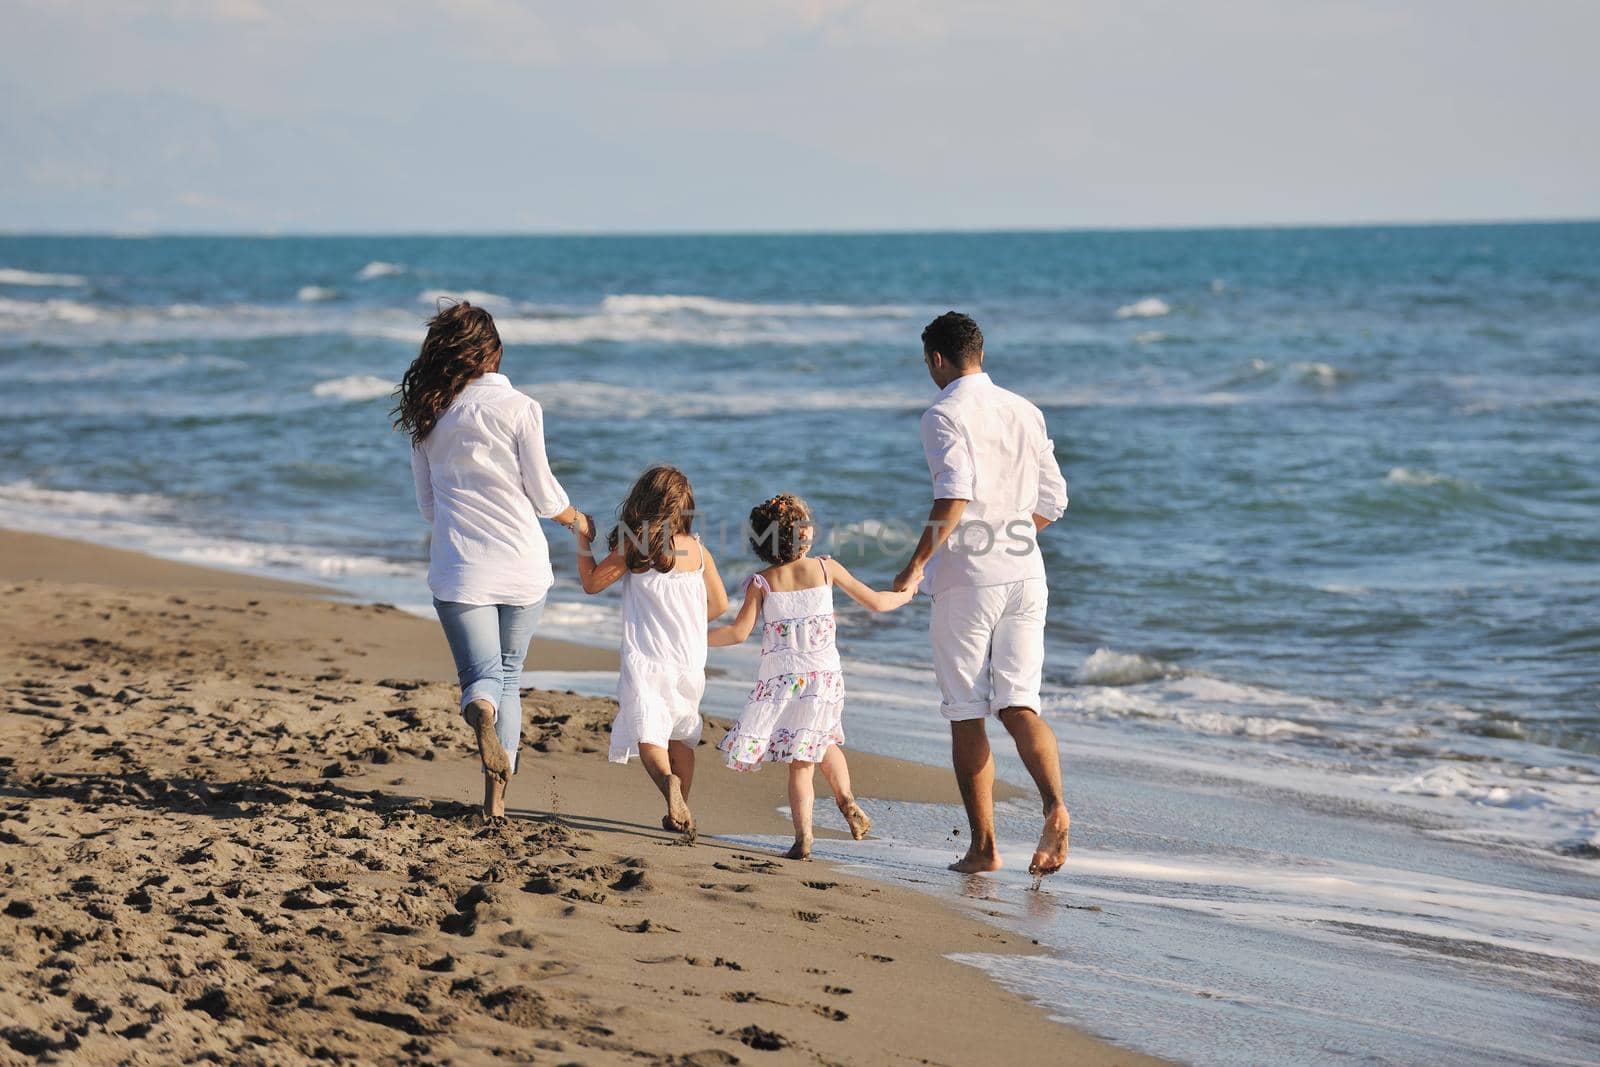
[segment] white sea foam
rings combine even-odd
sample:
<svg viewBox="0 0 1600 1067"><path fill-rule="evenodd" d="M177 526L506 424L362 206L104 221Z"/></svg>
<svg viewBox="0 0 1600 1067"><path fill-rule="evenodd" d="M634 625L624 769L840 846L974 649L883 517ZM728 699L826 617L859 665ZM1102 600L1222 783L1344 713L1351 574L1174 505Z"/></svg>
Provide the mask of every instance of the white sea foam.
<svg viewBox="0 0 1600 1067"><path fill-rule="evenodd" d="M355 577L402 577L422 582L426 564L325 550L314 546L275 542L258 542L225 535L206 534L184 525L184 502L157 494L123 493L49 489L27 480L0 485L0 507L6 526L124 547L183 562L303 579L339 580Z"/></svg>
<svg viewBox="0 0 1600 1067"><path fill-rule="evenodd" d="M1177 673L1176 668L1158 661L1135 654L1121 653L1102 647L1087 657L1077 670L1076 679L1080 684L1106 686L1134 685L1172 676Z"/></svg>
<svg viewBox="0 0 1600 1067"><path fill-rule="evenodd" d="M63 298L35 301L17 300L0 297L0 316L12 318L25 325L48 325L54 323L73 325L82 325L97 322L101 317L100 310L90 304Z"/></svg>
<svg viewBox="0 0 1600 1067"><path fill-rule="evenodd" d="M75 342L225 339L332 334L388 338L415 346L425 334L418 315L398 308L348 309L331 304L327 292L307 286L296 306L175 304L136 306L90 304L69 299L21 300L0 296L0 334L7 343L71 340ZM590 312L567 310L538 312L505 296L476 290L440 291L422 293L422 303L440 296L463 298L493 308L500 334L507 343L531 345L580 345L594 343L640 343L716 346L839 344L871 339L902 328L896 321L875 315L885 308L853 308L852 316L829 314L830 305L783 305L785 314L714 314L645 310L622 303Z"/></svg>
<svg viewBox="0 0 1600 1067"><path fill-rule="evenodd" d="M328 287L314 286L304 286L297 291L297 298L303 302L317 302L333 300L339 295L337 290Z"/></svg>
<svg viewBox="0 0 1600 1067"><path fill-rule="evenodd" d="M556 381L526 390L544 405L579 414L635 418L660 417L755 416L780 411L898 410L915 408L926 399L921 393L886 390L866 392L848 389L823 389L788 392L756 388L726 392L690 394L595 382Z"/></svg>
<svg viewBox="0 0 1600 1067"><path fill-rule="evenodd" d="M84 276L72 274L36 272L15 268L0 268L0 285L55 287L75 287L87 285L87 280Z"/></svg>
<svg viewBox="0 0 1600 1067"><path fill-rule="evenodd" d="M494 293L474 289L454 290L432 289L421 292L418 297L419 302L432 306L442 301L454 302L462 301L493 310L499 308L508 308L514 303L510 298Z"/></svg>
<svg viewBox="0 0 1600 1067"><path fill-rule="evenodd" d="M1158 297L1150 296L1122 306L1115 311L1115 318L1120 319L1161 317L1169 314L1172 310L1170 305Z"/></svg>
<svg viewBox="0 0 1600 1067"><path fill-rule="evenodd" d="M1385 476L1384 481L1389 484L1405 486L1425 487L1442 485L1465 489L1469 483L1446 474L1424 470L1416 470L1402 466L1398 466L1390 469Z"/></svg>
<svg viewBox="0 0 1600 1067"><path fill-rule="evenodd" d="M119 494L78 490L58 490L39 486L31 480L0 484L0 504L4 504L9 515L38 510L71 517L146 516L165 513L171 510L171 502L159 495L138 493Z"/></svg>
<svg viewBox="0 0 1600 1067"><path fill-rule="evenodd" d="M1155 344L1167 340L1169 335L1162 331L1156 330L1143 331L1135 335L1133 339L1134 343L1142 345Z"/></svg>
<svg viewBox="0 0 1600 1067"><path fill-rule="evenodd" d="M603 313L623 315L663 315L685 312L703 316L720 317L868 318L873 317L905 318L915 314L915 309L899 305L859 305L820 303L766 303L735 301L695 295L657 294L621 294L604 297L601 307Z"/></svg>
<svg viewBox="0 0 1600 1067"><path fill-rule="evenodd" d="M1237 737L1264 740L1317 736L1322 732L1313 726L1273 715L1251 715L1202 706L1190 706L1181 700L1117 687L1081 687L1056 696L1046 696L1047 709L1102 719L1119 720L1142 720L1173 725L1194 733L1220 737Z"/></svg>
<svg viewBox="0 0 1600 1067"><path fill-rule="evenodd" d="M1390 793L1437 797L1454 797L1476 804L1494 807L1524 809L1543 807L1551 802L1550 798L1539 790L1526 787L1514 787L1505 783L1485 783L1480 775L1475 775L1460 766L1440 766L1389 787Z"/></svg>
<svg viewBox="0 0 1600 1067"><path fill-rule="evenodd" d="M1330 389L1336 386L1346 376L1334 366L1325 362L1295 362L1291 366L1304 380L1321 388Z"/></svg>
<svg viewBox="0 0 1600 1067"><path fill-rule="evenodd" d="M380 277L403 273L408 269L403 265L382 261L372 261L366 264L355 276L361 280L368 280Z"/></svg>
<svg viewBox="0 0 1600 1067"><path fill-rule="evenodd" d="M316 383L312 388L312 394L317 397L351 401L363 401L391 395L396 385L388 379L370 374L357 374Z"/></svg>

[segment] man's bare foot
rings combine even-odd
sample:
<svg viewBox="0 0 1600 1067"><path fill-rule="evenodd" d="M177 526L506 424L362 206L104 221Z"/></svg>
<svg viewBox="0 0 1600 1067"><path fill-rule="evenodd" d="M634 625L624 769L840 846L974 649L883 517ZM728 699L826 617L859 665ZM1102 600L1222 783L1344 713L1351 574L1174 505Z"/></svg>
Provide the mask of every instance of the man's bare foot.
<svg viewBox="0 0 1600 1067"><path fill-rule="evenodd" d="M860 841L866 837L872 826L872 821L865 811L852 799L841 805L840 810L847 823L853 839Z"/></svg>
<svg viewBox="0 0 1600 1067"><path fill-rule="evenodd" d="M505 814L505 800L507 788L507 782L504 776L485 773L485 790L484 813L487 818L503 818Z"/></svg>
<svg viewBox="0 0 1600 1067"><path fill-rule="evenodd" d="M948 869L957 873L970 874L991 872L1001 869L1002 863L998 852L993 850L980 850L975 847L968 850L961 860L949 865Z"/></svg>
<svg viewBox="0 0 1600 1067"><path fill-rule="evenodd" d="M1040 877L1057 872L1064 864L1069 846L1070 814L1063 806L1046 817L1044 829L1029 867L1029 873Z"/></svg>
<svg viewBox="0 0 1600 1067"><path fill-rule="evenodd" d="M812 836L808 834L797 837L791 848L784 854L784 858L795 860L809 860L813 841Z"/></svg>
<svg viewBox="0 0 1600 1067"><path fill-rule="evenodd" d="M494 706L486 700L480 699L470 702L465 710L465 719L473 730L485 772L491 775L498 775L503 781L510 773L509 759L494 729L496 714Z"/></svg>
<svg viewBox="0 0 1600 1067"><path fill-rule="evenodd" d="M680 779L675 775L669 775L666 784L667 813L666 817L668 828L688 834L694 831L694 823L691 811L683 795Z"/></svg>

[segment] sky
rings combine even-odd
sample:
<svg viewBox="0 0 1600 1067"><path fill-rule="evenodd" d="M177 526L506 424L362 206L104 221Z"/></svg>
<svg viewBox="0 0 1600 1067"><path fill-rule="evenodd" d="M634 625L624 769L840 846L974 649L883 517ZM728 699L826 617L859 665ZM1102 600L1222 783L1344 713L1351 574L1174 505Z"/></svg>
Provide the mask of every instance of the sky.
<svg viewBox="0 0 1600 1067"><path fill-rule="evenodd" d="M0 231L301 233L646 232L1100 228L1600 217L1600 4L1587 0L1018 0L991 4L937 0L548 0L0 0Z"/></svg>

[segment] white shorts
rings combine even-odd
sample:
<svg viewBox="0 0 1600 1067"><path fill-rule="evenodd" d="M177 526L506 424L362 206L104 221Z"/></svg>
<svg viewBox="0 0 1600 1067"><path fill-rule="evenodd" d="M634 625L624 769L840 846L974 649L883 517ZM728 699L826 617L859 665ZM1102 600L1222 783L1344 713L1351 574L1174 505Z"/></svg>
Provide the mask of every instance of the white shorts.
<svg viewBox="0 0 1600 1067"><path fill-rule="evenodd" d="M1048 588L1045 579L1037 578L989 586L957 586L934 595L930 629L933 663L942 698L941 712L947 721L979 720L1008 707L1023 707L1042 713L1041 690Z"/></svg>

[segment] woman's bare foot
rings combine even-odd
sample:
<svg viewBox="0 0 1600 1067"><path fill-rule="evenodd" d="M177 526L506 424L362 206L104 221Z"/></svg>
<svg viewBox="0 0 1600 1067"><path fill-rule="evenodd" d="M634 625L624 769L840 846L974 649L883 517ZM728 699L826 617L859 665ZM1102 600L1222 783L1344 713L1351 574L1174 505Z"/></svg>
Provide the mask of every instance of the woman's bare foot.
<svg viewBox="0 0 1600 1067"><path fill-rule="evenodd" d="M992 872L1001 869L1002 863L999 854L993 847L984 850L974 846L958 861L949 865L948 869L958 873L969 874Z"/></svg>
<svg viewBox="0 0 1600 1067"><path fill-rule="evenodd" d="M664 824L667 828L688 834L694 833L694 823L692 813L683 795L680 779L675 775L668 775L666 783L667 814Z"/></svg>
<svg viewBox="0 0 1600 1067"><path fill-rule="evenodd" d="M465 718L474 732L485 774L500 776L503 783L510 771L509 759L494 729L496 714L494 706L486 700L480 699L470 702L465 710Z"/></svg>
<svg viewBox="0 0 1600 1067"><path fill-rule="evenodd" d="M1064 806L1046 816L1044 829L1029 867L1029 873L1040 877L1053 874L1064 865L1069 846L1070 815Z"/></svg>
<svg viewBox="0 0 1600 1067"><path fill-rule="evenodd" d="M484 777L485 783L484 816L489 819L500 819L505 817L505 799L507 787L507 782L504 776L497 775L486 772Z"/></svg>
<svg viewBox="0 0 1600 1067"><path fill-rule="evenodd" d="M872 826L872 821L865 811L852 799L840 805L840 810L847 823L853 839L860 841L866 837Z"/></svg>
<svg viewBox="0 0 1600 1067"><path fill-rule="evenodd" d="M813 841L810 834L797 837L791 848L784 854L784 858L795 860L809 860Z"/></svg>

